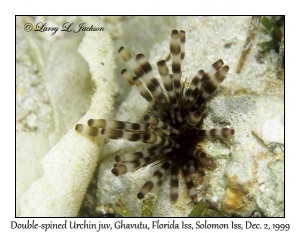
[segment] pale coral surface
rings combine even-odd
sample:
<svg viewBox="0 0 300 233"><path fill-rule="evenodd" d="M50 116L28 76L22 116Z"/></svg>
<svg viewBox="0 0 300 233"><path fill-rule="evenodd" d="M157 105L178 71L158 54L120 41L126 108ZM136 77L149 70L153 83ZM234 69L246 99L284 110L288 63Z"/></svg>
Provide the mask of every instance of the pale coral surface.
<svg viewBox="0 0 300 233"><path fill-rule="evenodd" d="M87 212L91 212L99 205L122 203L131 216L142 216L146 201L138 200L136 196L143 184L151 175L155 168L149 167L116 178L111 172L115 154L137 151L146 145L117 140L92 139L73 130L76 123L86 124L89 118L104 118L135 122L141 121L148 106L146 101L124 81L119 73L125 67L118 55L117 51L120 46L125 46L132 54L144 53L156 71L156 62L168 56L170 32L173 28L186 30L186 54L183 63L183 77L190 81L199 69L209 70L212 63L221 58L231 69L221 88L213 97L206 107L208 115L204 122L206 128L229 126L235 129L235 136L229 140L209 140L205 145L207 151L217 161L217 169L207 175L204 183L197 187L199 200L204 199L216 206L224 215L251 216L284 216L284 155L282 139L284 127L284 81L278 78L278 54L271 50L261 63L256 57L260 48L257 43L270 39L267 33L258 33L242 72L237 74L236 69L247 35L251 17L112 17L17 17L17 58L16 62L17 136L17 216L77 216L80 209L88 208ZM169 184L165 181L159 190L155 190L148 198L152 202L151 207L152 216L188 216L195 204L191 203L184 181L180 180L179 200L173 204L169 199ZM43 21L49 26L61 26L65 21L77 24L84 22L89 25L104 27L105 31L72 33L58 32L54 35L49 32L25 32L23 27L26 22L30 22L34 25ZM274 148L265 144L268 138L279 147L274 152ZM92 179L95 185L93 195L87 190ZM265 123L278 118L275 125ZM267 133L269 129L273 133L271 138Z"/></svg>

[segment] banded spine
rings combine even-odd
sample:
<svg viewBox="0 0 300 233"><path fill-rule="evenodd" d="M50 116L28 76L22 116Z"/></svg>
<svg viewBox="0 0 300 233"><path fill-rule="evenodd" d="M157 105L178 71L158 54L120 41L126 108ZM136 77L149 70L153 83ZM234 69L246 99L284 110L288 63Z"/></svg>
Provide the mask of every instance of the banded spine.
<svg viewBox="0 0 300 233"><path fill-rule="evenodd" d="M208 73L200 68L185 91L186 81L182 81L182 62L185 56L185 49L186 35L184 31L173 30L171 33L170 46L171 68L166 64L166 60L160 60L157 64L158 71L161 82L155 76L151 65L143 54L138 54L134 57L122 46L118 52L129 68L121 70L121 75L152 105L152 113L145 115L141 123L126 122L117 120L95 119L88 120L87 125L77 124L74 130L92 137L103 136L112 139L121 139L149 144L149 147L143 151L116 155L112 173L117 176L125 174L146 166L160 164L160 168L154 172L151 178L143 186L137 196L141 199L155 187L160 187L167 173L170 175L170 199L175 202L178 198L179 178L181 173L185 181L191 199L195 204L198 200L195 184L192 179L196 173L201 176L205 176L205 171L215 167L213 161L199 144L206 137L220 137L227 138L235 134L232 128L204 129L202 120L206 117L205 103L225 79L230 68L220 59L213 63Z"/></svg>

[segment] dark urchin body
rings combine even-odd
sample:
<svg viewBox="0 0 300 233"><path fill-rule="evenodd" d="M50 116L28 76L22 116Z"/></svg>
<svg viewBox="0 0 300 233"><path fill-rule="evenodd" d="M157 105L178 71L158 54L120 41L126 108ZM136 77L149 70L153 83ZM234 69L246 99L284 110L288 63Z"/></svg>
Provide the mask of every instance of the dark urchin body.
<svg viewBox="0 0 300 233"><path fill-rule="evenodd" d="M157 78L153 76L151 66L143 54L137 54L135 61L128 51L123 47L119 48L119 53L130 69L130 71L125 69L120 72L126 80L139 91L139 92L152 106L153 112L149 115L145 115L143 123L135 123L112 120L98 119L90 119L87 126L80 124L76 125L75 129L94 137L100 135L106 136L111 139L123 139L133 141L140 141L152 145L145 151L119 155L115 157L116 162L111 172L117 176L142 167L155 164L161 164L160 169L156 170L151 179L144 184L137 196L141 199L156 186L159 187L162 183L164 174L169 170L171 174L170 183L170 197L172 201L177 200L179 183L178 178L180 171L184 178L191 197L194 203L198 202L195 186L192 177L193 174L197 173L204 177L204 168L209 167L211 163L210 159L203 150L200 145L205 137L210 136L228 137L234 134L234 130L229 128L213 129L207 130L203 129L204 105L208 97L216 90L227 74L229 67L224 65L222 60L215 61L210 72L206 72L199 70L191 82L188 88L184 90L186 83L181 83L182 72L181 71L181 62L184 58L185 54L184 46L185 42L185 32L181 31L173 30L171 34L170 47L170 52L172 60L172 72L170 72L165 60L161 60L157 64L161 82Z"/></svg>

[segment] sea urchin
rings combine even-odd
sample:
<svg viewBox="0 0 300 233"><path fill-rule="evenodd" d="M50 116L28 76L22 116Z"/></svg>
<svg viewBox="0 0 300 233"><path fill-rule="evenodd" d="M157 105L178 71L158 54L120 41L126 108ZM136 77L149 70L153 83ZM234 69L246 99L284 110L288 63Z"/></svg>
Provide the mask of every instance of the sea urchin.
<svg viewBox="0 0 300 233"><path fill-rule="evenodd" d="M152 114L144 116L144 123L134 123L121 121L100 119L89 119L88 126L77 123L75 130L93 137L100 135L113 139L123 139L131 141L139 141L152 145L145 151L132 153L115 156L115 163L112 173L117 176L127 173L149 165L161 164L160 169L156 170L151 179L144 184L137 197L141 199L156 186L159 187L162 183L164 176L168 170L171 174L170 183L170 198L173 202L178 199L179 171L183 175L193 203L198 202L195 186L192 178L193 174L197 173L204 177L204 169L210 163L210 159L199 144L208 136L228 137L234 134L234 130L230 128L213 129L207 130L203 129L203 119L205 115L204 105L208 97L212 95L225 78L229 69L221 59L212 64L212 68L210 72L199 70L186 89L186 82L181 82L182 73L181 68L181 63L185 55L185 31L173 30L171 34L170 47L172 73L170 72L165 60L161 60L157 64L160 77L160 81L153 75L152 68L143 54L137 54L135 61L124 47L119 48L119 53L130 69L130 71L125 69L121 71L122 76L128 81L130 85L134 86L139 92L152 106Z"/></svg>

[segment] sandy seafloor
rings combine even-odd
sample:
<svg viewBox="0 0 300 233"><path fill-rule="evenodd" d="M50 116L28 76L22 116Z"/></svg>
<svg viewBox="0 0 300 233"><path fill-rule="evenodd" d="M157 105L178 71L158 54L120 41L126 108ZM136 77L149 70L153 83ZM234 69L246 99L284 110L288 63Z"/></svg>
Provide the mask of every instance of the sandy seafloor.
<svg viewBox="0 0 300 233"><path fill-rule="evenodd" d="M111 204L116 215L133 216L188 216L194 207L182 178L180 179L179 198L175 203L170 201L168 176L159 190L155 190L146 196L145 200L139 200L136 196L145 181L151 177L155 167L148 167L116 178L111 172L115 153L126 153L141 150L146 145L119 140L92 139L78 133L73 129L76 123L84 123L91 118L102 118L136 122L140 122L149 104L121 77L120 72L126 66L117 53L119 46L124 46L133 54L144 53L156 72L156 62L167 57L169 50L169 41L171 29L186 30L185 58L183 62L183 77L190 81L199 69L209 70L212 63L221 58L230 68L229 74L219 89L206 105L207 117L204 122L205 128L230 126L235 129L234 137L227 140L216 139L207 141L204 146L209 155L215 159L218 167L206 175L203 181L197 187L198 198L205 207L202 216L260 216L275 217L284 216L284 80L280 54L272 50L265 52L262 56L259 44L271 40L271 35L260 25L243 69L240 73L235 72L249 31L251 17L127 17L123 16L85 17L62 16L58 17L23 17L17 17L16 42L16 170L16 216L40 216L44 217L59 216L67 217L100 215L107 204ZM83 22L87 26L103 27L105 31L75 32L49 31L33 31L40 22L47 24L43 27L58 27L60 31L65 23L73 23L73 30L78 30L78 25ZM34 26L31 32L24 32L24 23L30 23Z"/></svg>

